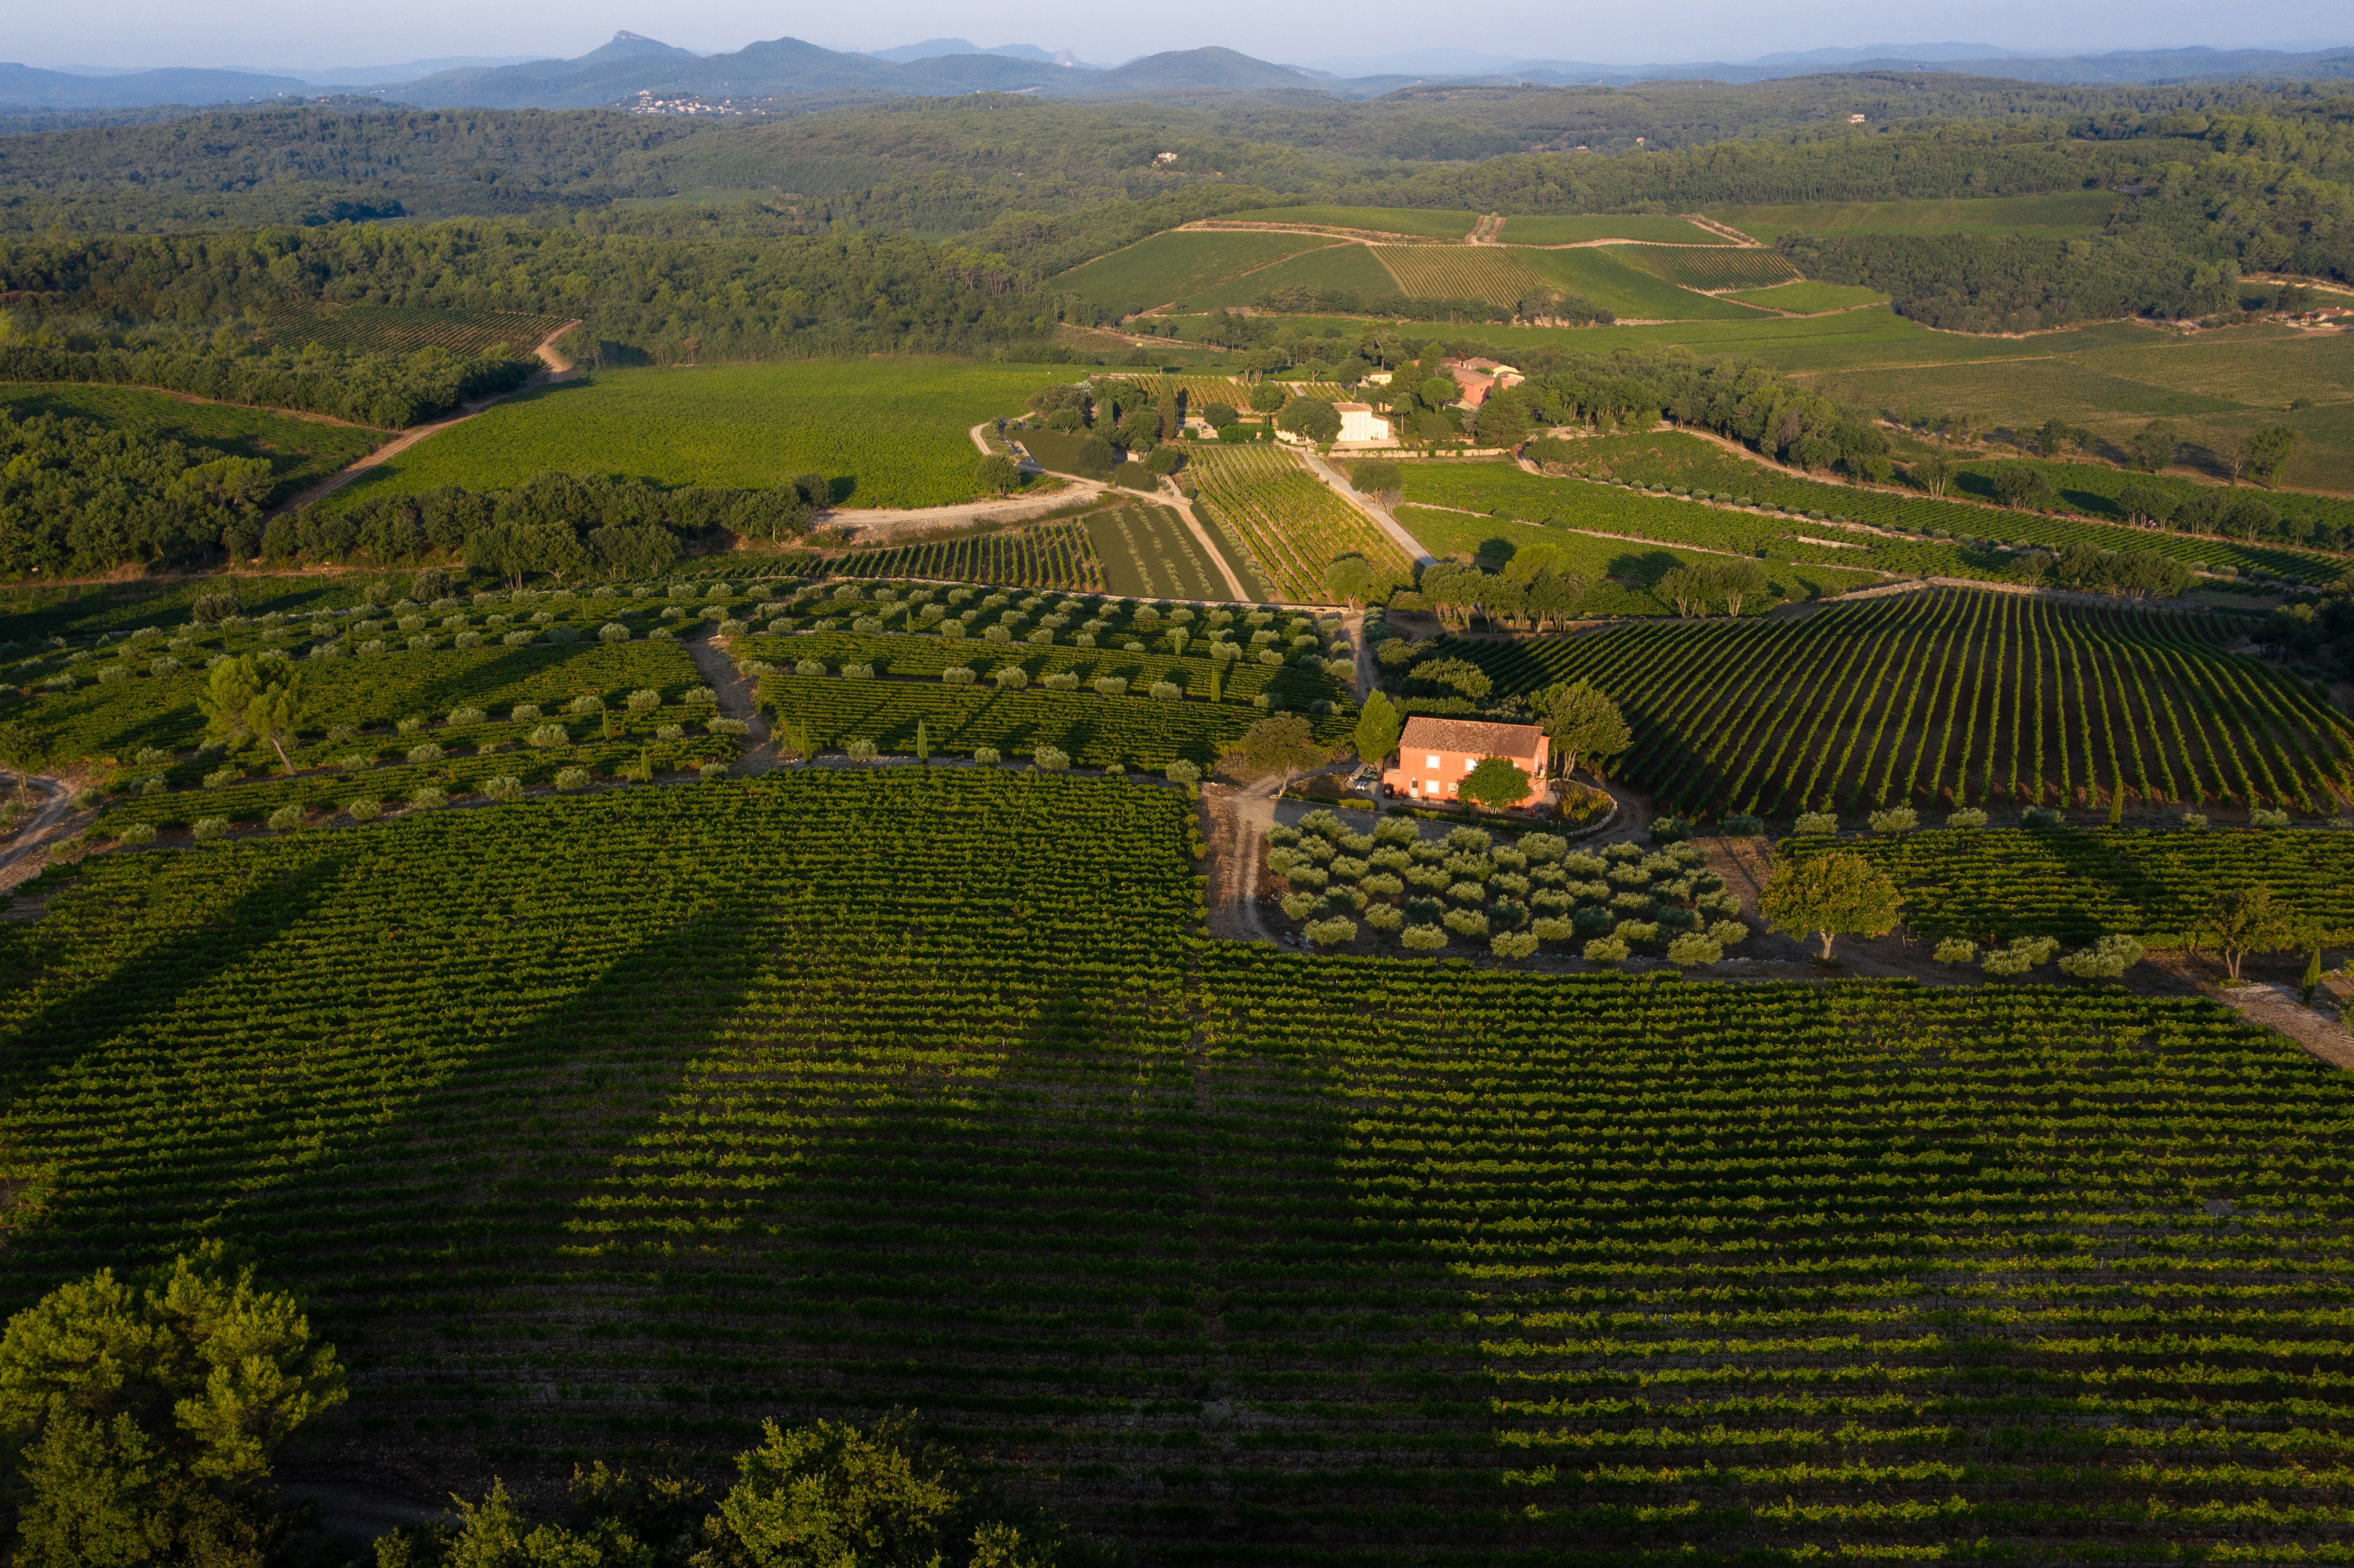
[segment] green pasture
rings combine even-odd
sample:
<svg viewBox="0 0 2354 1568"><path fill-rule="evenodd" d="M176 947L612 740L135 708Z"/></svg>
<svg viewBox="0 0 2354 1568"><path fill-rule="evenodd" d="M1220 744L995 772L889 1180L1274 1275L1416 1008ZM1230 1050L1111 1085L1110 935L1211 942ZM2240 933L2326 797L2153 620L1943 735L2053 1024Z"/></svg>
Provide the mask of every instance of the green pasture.
<svg viewBox="0 0 2354 1568"><path fill-rule="evenodd" d="M1177 301L1237 276L1336 242L1298 234L1257 231L1172 231L1161 233L1058 274L1051 285L1121 309L1144 308Z"/></svg>
<svg viewBox="0 0 2354 1568"><path fill-rule="evenodd" d="M1711 209L1706 216L1771 245L1786 233L1835 234L1857 233L2002 235L2073 238L2100 230L2121 199L2108 191L2081 191L2034 196L1730 207Z"/></svg>
<svg viewBox="0 0 2354 1568"><path fill-rule="evenodd" d="M1182 306L1188 311L1246 305L1265 291L1294 286L1352 290L1369 302L1399 296L1398 284L1367 245L1353 243L1318 245L1274 264L1228 279L1185 299Z"/></svg>
<svg viewBox="0 0 2354 1568"><path fill-rule="evenodd" d="M1559 249L1515 249L1512 253L1530 263L1548 284L1627 318L1639 321L1756 319L1758 313L1746 306L1685 289L1636 267L1613 248Z"/></svg>
<svg viewBox="0 0 2354 1568"><path fill-rule="evenodd" d="M1734 292L1723 296L1751 305L1804 315L1888 302L1888 295L1882 291L1858 286L1833 284L1807 280L1760 289Z"/></svg>
<svg viewBox="0 0 2354 1568"><path fill-rule="evenodd" d="M1480 217L1473 212L1315 205L1246 210L1224 216L1223 221L1295 224L1303 226L1350 228L1459 241L1469 234Z"/></svg>
<svg viewBox="0 0 2354 1568"><path fill-rule="evenodd" d="M268 459L273 468L272 503L281 503L376 448L390 435L372 429L133 387L69 383L0 383L0 404L22 418L42 414L86 418L146 435L213 449L236 457Z"/></svg>
<svg viewBox="0 0 2354 1568"><path fill-rule="evenodd" d="M1725 245L1733 242L1680 217L1659 215L1580 215L1518 216L1507 217L1500 238L1509 244L1529 246L1570 245L1612 239L1659 243Z"/></svg>
<svg viewBox="0 0 2354 1568"><path fill-rule="evenodd" d="M518 397L424 440L337 493L329 504L451 484L476 490L506 489L545 470L620 474L676 485L766 488L813 471L832 479L838 503L851 507L921 507L972 499L979 456L968 431L981 419L1020 412L1031 393L1059 376L1053 368L897 358L606 371Z"/></svg>

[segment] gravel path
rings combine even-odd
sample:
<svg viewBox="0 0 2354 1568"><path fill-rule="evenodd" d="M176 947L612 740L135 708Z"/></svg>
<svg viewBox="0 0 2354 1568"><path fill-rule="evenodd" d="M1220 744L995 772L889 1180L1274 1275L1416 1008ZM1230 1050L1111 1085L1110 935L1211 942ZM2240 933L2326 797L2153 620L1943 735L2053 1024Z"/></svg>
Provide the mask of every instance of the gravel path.
<svg viewBox="0 0 2354 1568"><path fill-rule="evenodd" d="M684 645L701 674L717 696L721 716L745 720L749 729L747 745L735 770L747 775L764 773L778 766L779 756L769 723L758 705L756 684L739 670L727 652L726 640L716 635L687 641Z"/></svg>

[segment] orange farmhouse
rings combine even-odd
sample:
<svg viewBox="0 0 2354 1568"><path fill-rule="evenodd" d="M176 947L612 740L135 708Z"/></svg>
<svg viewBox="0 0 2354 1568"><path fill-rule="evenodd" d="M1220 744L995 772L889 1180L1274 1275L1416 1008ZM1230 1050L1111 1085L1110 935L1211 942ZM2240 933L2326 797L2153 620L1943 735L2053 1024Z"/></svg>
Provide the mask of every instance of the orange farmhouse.
<svg viewBox="0 0 2354 1568"><path fill-rule="evenodd" d="M1505 757L1532 779L1532 793L1541 792L1549 762L1549 738L1539 726L1416 715L1407 720L1401 736L1397 764L1383 775L1384 789L1390 795L1445 802L1457 800L1458 785L1484 758Z"/></svg>

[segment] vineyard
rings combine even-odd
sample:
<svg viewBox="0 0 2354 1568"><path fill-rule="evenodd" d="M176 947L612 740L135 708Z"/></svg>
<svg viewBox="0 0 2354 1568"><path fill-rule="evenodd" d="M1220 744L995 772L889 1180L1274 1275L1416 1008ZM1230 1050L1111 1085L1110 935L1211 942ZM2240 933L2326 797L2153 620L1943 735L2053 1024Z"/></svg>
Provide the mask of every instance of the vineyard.
<svg viewBox="0 0 2354 1568"><path fill-rule="evenodd" d="M1387 535L1303 467L1293 453L1274 445L1204 445L1195 451L1186 474L1200 492L1201 503L1240 546L1257 576L1287 602L1317 603L1330 599L1323 583L1330 564L1346 555L1361 555L1393 584L1409 586L1415 581L1411 560Z"/></svg>
<svg viewBox="0 0 2354 1568"><path fill-rule="evenodd" d="M376 1474L393 1455L423 1493L550 1487L595 1457L711 1469L769 1418L862 1417L903 1405L1087 1529L1124 1538L1147 1563L2003 1559L2284 1560L2351 1546L2338 1318L2349 1241L2346 1078L2205 1002L2073 991L1570 980L1385 959L1320 959L1190 939L1202 904L1186 800L1162 786L901 767L555 799L186 852L99 856L45 883L41 918L0 925L0 1057L16 1203L0 1286L12 1309L65 1277L221 1235L304 1304L352 1371L353 1404L323 1425L321 1462Z"/></svg>
<svg viewBox="0 0 2354 1568"><path fill-rule="evenodd" d="M2168 533L1814 480L1734 454L1691 435L1665 432L1580 441L1574 471L1638 484L1703 491L1802 516L1808 513L1922 536L1917 541L1995 539L2052 550L2085 543L2106 550L2152 552L2211 573L2265 572L2296 583L2325 586L2338 581L2347 567L2343 559L2272 546ZM1516 479L1500 471L1492 479L1515 508L1568 510L1585 503L1574 490ZM1875 549L1901 542L1874 540Z"/></svg>
<svg viewBox="0 0 2354 1568"><path fill-rule="evenodd" d="M1669 810L1782 814L1814 809L1855 812L1893 804L2211 803L2324 810L2354 787L2354 725L2300 683L2225 650L2210 618L1966 590L1935 590L1830 607L1798 620L1623 626L1573 639L1443 645L1490 671L1500 694L1585 678L1617 699L1637 737L1615 770Z"/></svg>
<svg viewBox="0 0 2354 1568"><path fill-rule="evenodd" d="M1679 286L1704 291L1760 289L1799 280L1797 268L1776 249L1724 245L1702 248L1645 246L1617 247L1617 254L1634 267Z"/></svg>
<svg viewBox="0 0 2354 1568"><path fill-rule="evenodd" d="M1202 654L1181 655L1161 651L1132 652L1110 637L1098 648L956 640L930 636L827 630L791 634L752 634L731 640L728 652L742 663L788 667L808 659L821 662L835 672L846 666L870 667L875 678L899 677L938 682L946 669L969 668L986 680L1001 668L1021 669L1034 682L1045 675L1073 673L1087 687L1102 677L1124 680L1139 694L1161 682L1174 683L1194 701L1207 696L1214 660ZM1345 704L1351 687L1324 668L1229 659L1219 682L1222 700L1247 705L1263 693L1272 693L1287 708L1302 709L1320 700ZM1155 636L1152 642L1165 650L1166 641ZM1189 645L1198 651L1207 644L1194 640Z"/></svg>
<svg viewBox="0 0 2354 1568"><path fill-rule="evenodd" d="M1105 563L1096 551L1092 522L1058 521L996 533L843 553L794 554L779 564L790 575L826 574L858 578L904 578L969 581L1063 591L1098 591L1106 588Z"/></svg>
<svg viewBox="0 0 2354 1568"><path fill-rule="evenodd" d="M1783 855L1801 859L1835 849L1861 853L1905 889L1907 925L1923 936L1987 941L2050 935L2073 943L2111 933L2131 934L2152 947L2179 947L2222 892L2264 886L2318 938L2336 946L2354 942L2354 835L2330 830L1938 830L1859 840L1794 838L1781 846Z"/></svg>
<svg viewBox="0 0 2354 1568"><path fill-rule="evenodd" d="M1097 556L1104 563L1100 586L1120 595L1201 601L1227 599L1232 596L1223 577L1190 530L1168 507L1131 503L1097 511L1088 516L1087 526ZM1246 592L1256 585L1246 579Z"/></svg>
<svg viewBox="0 0 2354 1568"><path fill-rule="evenodd" d="M525 313L456 309L424 309L364 304L282 307L262 316L265 342L290 346L315 344L340 352L404 355L430 345L469 357L503 344L524 355L564 324L564 318Z"/></svg>
<svg viewBox="0 0 2354 1568"><path fill-rule="evenodd" d="M1529 263L1509 249L1486 246L1373 246L1373 252L1407 296L1432 299L1481 300L1498 305L1512 305L1542 286L1538 273Z"/></svg>

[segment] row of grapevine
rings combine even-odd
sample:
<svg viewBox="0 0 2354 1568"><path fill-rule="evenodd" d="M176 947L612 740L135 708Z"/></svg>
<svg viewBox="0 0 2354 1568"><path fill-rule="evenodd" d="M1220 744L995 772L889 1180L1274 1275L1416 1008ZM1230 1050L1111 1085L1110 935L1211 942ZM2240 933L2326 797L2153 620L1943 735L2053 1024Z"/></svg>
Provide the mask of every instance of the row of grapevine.
<svg viewBox="0 0 2354 1568"><path fill-rule="evenodd" d="M2268 889L2303 927L2340 944L2354 939L2354 835L2333 830L2113 829L2088 831L2054 829L1937 830L1863 839L1799 838L1784 842L1783 854L1800 859L1836 849L1860 853L1885 870L1905 889L1907 925L1923 935L1987 941L2047 934L2074 943L2109 933L2131 934L2151 946L2181 947L2221 893L2259 887Z"/></svg>
<svg viewBox="0 0 2354 1568"><path fill-rule="evenodd" d="M917 1409L932 1436L991 1457L1084 1529L1125 1538L1149 1565L1230 1558L1387 1564L1726 1558L2277 1560L2353 1546L2341 1327L2354 1096L2342 1076L2205 1002L2103 992L1576 980L1390 959L1313 959L1200 940L1191 810L1172 789L994 770L889 768L557 799L182 853L101 856L50 881L39 921L0 924L0 1110L17 1192L0 1295L14 1308L65 1277L221 1236L304 1303L353 1372L352 1439L378 1464L537 1489L596 1457L702 1468L758 1437L758 1422Z"/></svg>
<svg viewBox="0 0 2354 1568"><path fill-rule="evenodd" d="M469 356L503 344L524 355L564 324L564 318L530 313L459 309L432 309L360 304L345 306L287 306L266 313L260 322L269 342L291 345L313 344L345 352L405 355L431 345Z"/></svg>
<svg viewBox="0 0 2354 1568"><path fill-rule="evenodd" d="M1330 599L1323 579L1332 562L1349 554L1362 556L1392 585L1411 586L1415 579L1412 563L1395 541L1307 470L1295 453L1275 445L1204 445L1196 450L1186 473L1213 515L1249 556L1258 576L1286 601L1314 603Z"/></svg>
<svg viewBox="0 0 2354 1568"><path fill-rule="evenodd" d="M1529 262L1505 248L1442 245L1374 246L1368 249L1410 298L1479 300L1500 305L1514 304L1543 286L1543 280Z"/></svg>
<svg viewBox="0 0 2354 1568"><path fill-rule="evenodd" d="M1778 249L1729 246L1658 246L1630 245L1613 248L1612 254L1643 271L1677 285L1704 291L1763 288L1797 281L1801 273Z"/></svg>
<svg viewBox="0 0 2354 1568"><path fill-rule="evenodd" d="M796 575L833 575L850 577L957 580L1065 591L1101 591L1105 587L1104 569L1084 522L1058 521L1003 532L881 548L794 555L782 563L783 569Z"/></svg>
<svg viewBox="0 0 2354 1568"><path fill-rule="evenodd" d="M1835 606L1797 620L1625 625L1592 636L1502 644L1469 641L1446 649L1483 665L1505 692L1529 691L1555 681L1589 679L1617 699L1638 737L1617 768L1669 810L1785 813L1820 808L1850 812L1892 804L2225 803L2323 809L2354 785L2354 724L2301 683L2225 649L2207 618L1968 590L1935 590Z"/></svg>

